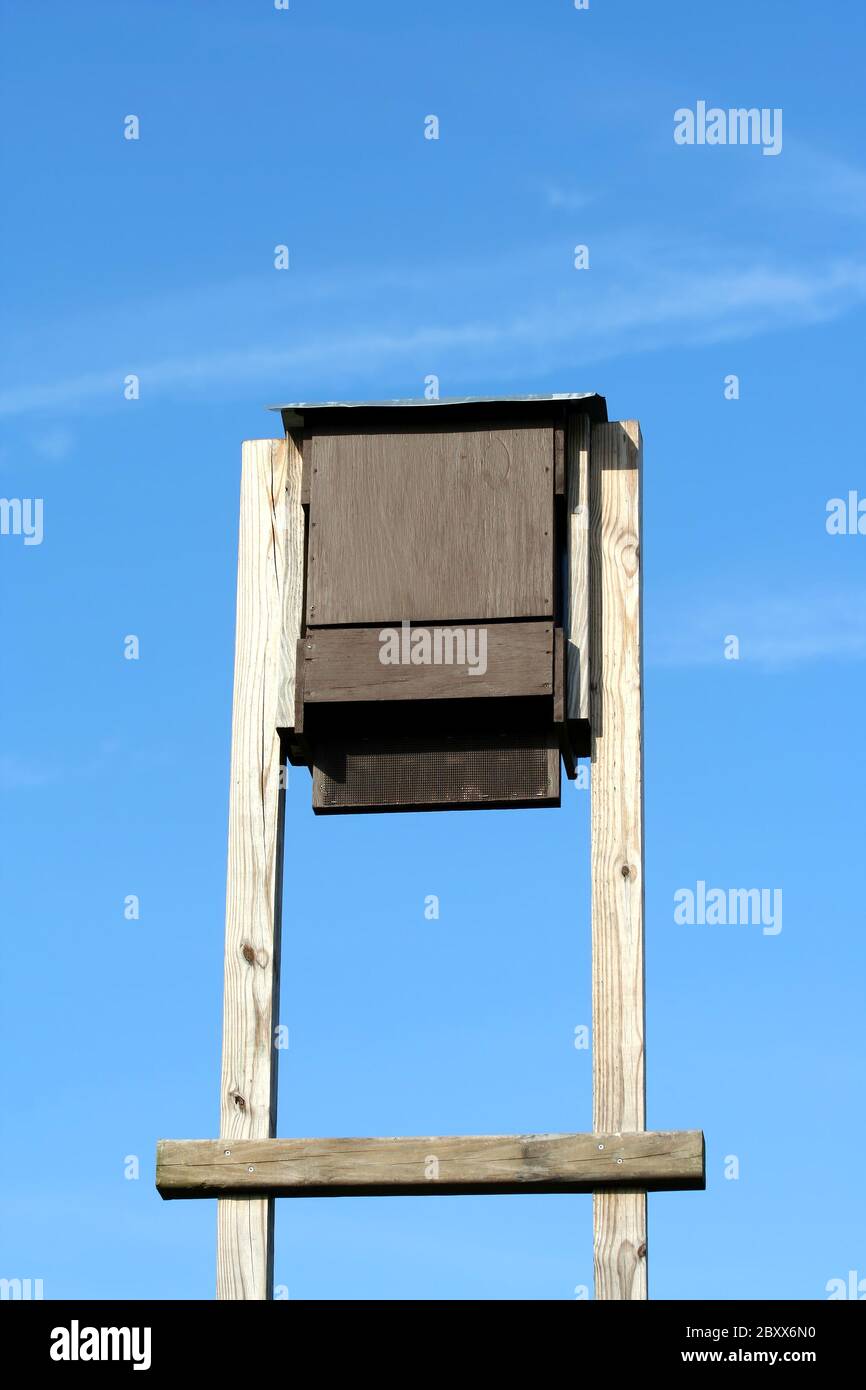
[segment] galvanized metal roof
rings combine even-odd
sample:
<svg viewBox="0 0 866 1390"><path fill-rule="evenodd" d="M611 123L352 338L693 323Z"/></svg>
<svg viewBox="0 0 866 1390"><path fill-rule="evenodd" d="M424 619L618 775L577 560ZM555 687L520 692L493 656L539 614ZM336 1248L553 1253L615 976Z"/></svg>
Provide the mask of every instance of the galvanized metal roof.
<svg viewBox="0 0 866 1390"><path fill-rule="evenodd" d="M597 421L607 421L606 399L594 392L582 393L556 393L548 395L520 395L497 397L472 397L436 399L416 398L375 401L337 401L309 402L299 401L269 406L271 410L280 411L286 428L302 426L310 419L320 424L340 416L344 412L362 413L366 422L381 411L424 410L462 415L482 415L515 413L535 415L543 413L545 407L560 406L581 402L587 414Z"/></svg>

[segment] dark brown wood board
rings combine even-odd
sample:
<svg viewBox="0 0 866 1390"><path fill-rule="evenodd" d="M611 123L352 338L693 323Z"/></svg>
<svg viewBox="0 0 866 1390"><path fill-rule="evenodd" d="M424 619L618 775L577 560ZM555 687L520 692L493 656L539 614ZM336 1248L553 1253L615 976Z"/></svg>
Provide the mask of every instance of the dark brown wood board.
<svg viewBox="0 0 866 1390"><path fill-rule="evenodd" d="M317 742L313 751L313 809L317 815L388 811L429 811L453 809L488 809L511 806L558 806L560 802L560 756L554 732L548 729L505 737L426 735L347 739L332 743Z"/></svg>
<svg viewBox="0 0 866 1390"><path fill-rule="evenodd" d="M299 680L303 680L303 700L309 703L545 696L553 693L553 623L538 622L447 625L309 629L300 646ZM396 654L397 662L382 660Z"/></svg>
<svg viewBox="0 0 866 1390"><path fill-rule="evenodd" d="M461 429L436 432L313 435L311 442L310 515L306 619L309 626L352 625L408 619L420 622L552 617L553 613L553 483L554 451L552 425L495 429Z"/></svg>

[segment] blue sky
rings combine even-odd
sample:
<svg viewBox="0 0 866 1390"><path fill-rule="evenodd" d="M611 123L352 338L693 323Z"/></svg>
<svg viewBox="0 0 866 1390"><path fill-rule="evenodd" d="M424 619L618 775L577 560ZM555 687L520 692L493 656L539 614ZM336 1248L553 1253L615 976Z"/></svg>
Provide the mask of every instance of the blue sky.
<svg viewBox="0 0 866 1390"><path fill-rule="evenodd" d="M650 1292L657 1298L824 1298L828 1279L866 1276L865 1199L855 1155L863 1151L863 833L866 535L828 536L827 501L866 489L860 415L866 287L862 5L773 0L708 7L689 3L442 3L183 2L12 5L2 3L2 337L0 495L44 500L43 544L0 536L3 1055L7 1059L0 1276L43 1278L46 1297L212 1297L216 1214L211 1203L162 1203L152 1186L155 1139L212 1136L218 1127L223 915L240 440L279 432L265 405L288 399L417 397L436 373L442 395L599 390L615 418L640 418L645 440L646 811L648 1124L705 1129L709 1190L650 1197ZM589 1022L588 792L565 785L561 811L314 819L307 772L293 769L288 798L282 1016L291 1044L280 1060L281 1135L471 1133L589 1129L591 1055L572 1046L575 1026ZM278 1205L276 1280L295 1298L568 1299L592 1278L590 1199L545 1197L290 1201ZM674 111L697 104L783 109L783 149L675 145ZM782 890L783 929L675 924L674 893L697 883ZM123 660L125 635L139 635L140 661ZM141 897L140 921L123 919L126 895ZM140 140L122 138L126 115L140 117ZM290 247L290 270L273 269L277 244ZM589 246L589 270L573 269L575 245ZM126 1155L140 1157L140 1180L124 1179ZM123 399L128 374L140 377L140 400ZM428 114L440 118L440 140L423 139ZM440 920L423 917L429 893L440 896ZM739 637L740 660L725 660L726 636Z"/></svg>

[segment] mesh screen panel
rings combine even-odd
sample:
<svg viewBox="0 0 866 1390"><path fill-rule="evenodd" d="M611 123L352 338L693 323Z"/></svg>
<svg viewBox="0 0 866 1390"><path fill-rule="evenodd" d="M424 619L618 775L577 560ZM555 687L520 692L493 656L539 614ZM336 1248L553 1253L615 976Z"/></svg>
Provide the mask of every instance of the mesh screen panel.
<svg viewBox="0 0 866 1390"><path fill-rule="evenodd" d="M459 808L522 804L559 805L559 753L553 734L544 733L507 740L477 739L402 739L386 742L360 741L346 745L326 744L315 748L313 758L313 806L316 811Z"/></svg>

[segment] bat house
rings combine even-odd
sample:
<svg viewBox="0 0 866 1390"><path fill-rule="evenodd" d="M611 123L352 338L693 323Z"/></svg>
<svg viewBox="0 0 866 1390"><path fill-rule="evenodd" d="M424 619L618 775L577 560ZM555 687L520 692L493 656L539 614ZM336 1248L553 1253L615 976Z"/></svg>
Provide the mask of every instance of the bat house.
<svg viewBox="0 0 866 1390"><path fill-rule="evenodd" d="M704 1139L700 1130L648 1131L645 1096L642 570L643 445L638 421L607 421L605 401L595 394L477 400L281 406L284 437L244 441L242 456L229 820L220 1137L159 1142L156 1184L163 1197L218 1199L217 1298L264 1300L273 1296L275 1198L403 1195L593 1192L595 1299L647 1299L647 1192L705 1187ZM593 1108L591 1132L277 1139L279 968L286 822L285 760L311 768L316 813L557 806L563 763L569 776L582 755L591 755L590 829ZM544 863L537 872L560 874L574 909L568 864Z"/></svg>
<svg viewBox="0 0 866 1390"><path fill-rule="evenodd" d="M355 405L328 404L280 406L286 430L302 454L301 500L305 522L303 620L296 661L293 725L284 731L292 763L310 766L317 814L559 805L561 762L573 777L576 757L588 753L587 691L579 692L580 640L576 614L587 609L588 567L576 561L575 518L586 517L586 499L578 496L580 447L592 424L607 420L604 399L598 396L563 396Z"/></svg>

